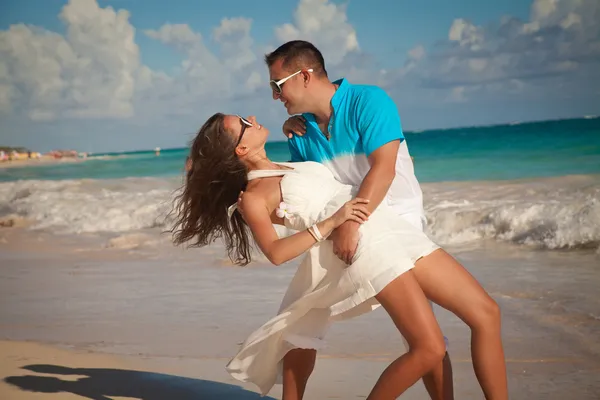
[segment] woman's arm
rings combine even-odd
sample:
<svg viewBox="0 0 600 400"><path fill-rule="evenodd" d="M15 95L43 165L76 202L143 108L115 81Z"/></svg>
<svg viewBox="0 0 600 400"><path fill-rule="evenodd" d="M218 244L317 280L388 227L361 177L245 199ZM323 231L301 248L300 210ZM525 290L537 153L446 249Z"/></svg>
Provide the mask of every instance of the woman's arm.
<svg viewBox="0 0 600 400"><path fill-rule="evenodd" d="M242 214L248 224L259 247L272 264L279 265L297 257L312 247L317 242L312 234L307 230L302 231L281 239L277 235L272 223L269 210L263 198L259 196L255 196L251 193L245 193L244 198ZM347 220L353 220L359 223L366 221L370 213L364 205L368 200L356 198L348 202L343 206L332 216L316 224L317 228L323 237L327 237L333 230Z"/></svg>

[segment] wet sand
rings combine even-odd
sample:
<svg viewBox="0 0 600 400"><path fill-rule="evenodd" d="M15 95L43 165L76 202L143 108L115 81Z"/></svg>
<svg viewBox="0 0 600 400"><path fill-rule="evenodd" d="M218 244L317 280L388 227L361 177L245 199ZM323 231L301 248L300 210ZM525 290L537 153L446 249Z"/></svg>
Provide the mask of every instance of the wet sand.
<svg viewBox="0 0 600 400"><path fill-rule="evenodd" d="M61 236L15 228L0 228L0 399L142 398L147 400L168 399L258 399L255 387L233 380L223 369L241 341L275 312L298 261L276 268L261 262L244 269L229 266L219 246L185 251L169 246L167 237L135 244L136 235L119 240L97 235ZM600 392L600 300L596 294L600 283L600 256L593 252L540 252L493 244L484 244L475 248L453 249L452 253L479 279L502 307L505 348L508 364L511 399L597 399ZM342 399L365 398L380 373L403 349L399 336L382 309L368 315L335 325L327 336L328 346L320 355L307 391L306 399ZM465 325L446 311L435 308L440 324L450 340L456 399L482 399L470 362L469 333ZM409 399L427 398L421 382L400 398ZM280 386L276 386L268 396L281 399Z"/></svg>

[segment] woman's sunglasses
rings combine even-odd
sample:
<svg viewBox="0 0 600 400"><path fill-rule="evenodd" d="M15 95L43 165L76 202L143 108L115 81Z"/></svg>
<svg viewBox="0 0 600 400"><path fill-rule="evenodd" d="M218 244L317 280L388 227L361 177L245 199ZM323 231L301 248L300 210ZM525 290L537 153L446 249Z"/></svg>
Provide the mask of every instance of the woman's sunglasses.
<svg viewBox="0 0 600 400"><path fill-rule="evenodd" d="M304 70L300 70L278 81L272 80L271 79L269 83L271 88L275 93L280 94L282 93L282 85L288 80L294 76L302 72ZM313 72L313 68L305 70L308 72Z"/></svg>
<svg viewBox="0 0 600 400"><path fill-rule="evenodd" d="M238 115L235 115L240 119L242 127L240 135L238 139L238 141L235 147L237 147L240 143L245 132L247 127L252 127L253 125L251 122L242 117Z"/></svg>

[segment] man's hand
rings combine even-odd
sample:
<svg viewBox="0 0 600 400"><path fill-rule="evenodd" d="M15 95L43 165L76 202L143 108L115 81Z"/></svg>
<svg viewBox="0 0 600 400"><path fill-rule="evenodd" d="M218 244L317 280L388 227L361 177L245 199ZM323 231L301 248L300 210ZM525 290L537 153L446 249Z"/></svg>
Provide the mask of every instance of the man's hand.
<svg viewBox="0 0 600 400"><path fill-rule="evenodd" d="M293 116L287 119L284 123L282 128L283 132L286 136L286 137L291 138L293 134L298 134L296 135L303 136L306 132L306 121L304 117L300 115L296 115L298 116Z"/></svg>
<svg viewBox="0 0 600 400"><path fill-rule="evenodd" d="M359 234L358 230L359 224L353 221L346 221L331 233L330 237L333 242L333 250L335 255L347 264L351 264L357 248L359 239Z"/></svg>
<svg viewBox="0 0 600 400"><path fill-rule="evenodd" d="M361 184L357 197L369 199L370 201L367 207L370 212L374 211L385 197L394 178L395 174L395 164L400 141L396 140L386 144L377 149L369 156L369 160L371 167ZM343 261L350 265L355 254L359 238L358 228L360 225L352 221L347 221L332 232L330 236L333 242L334 253Z"/></svg>

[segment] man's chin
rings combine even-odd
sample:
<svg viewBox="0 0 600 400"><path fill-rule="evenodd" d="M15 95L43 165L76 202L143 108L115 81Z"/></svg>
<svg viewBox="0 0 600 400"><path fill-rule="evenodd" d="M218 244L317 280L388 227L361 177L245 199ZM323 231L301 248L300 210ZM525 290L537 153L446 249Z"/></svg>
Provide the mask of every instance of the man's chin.
<svg viewBox="0 0 600 400"><path fill-rule="evenodd" d="M286 107L286 111L288 115L292 116L302 113L297 110L296 110L292 107Z"/></svg>
<svg viewBox="0 0 600 400"><path fill-rule="evenodd" d="M290 116L295 114L294 107L288 103L287 102L283 104L286 111Z"/></svg>

